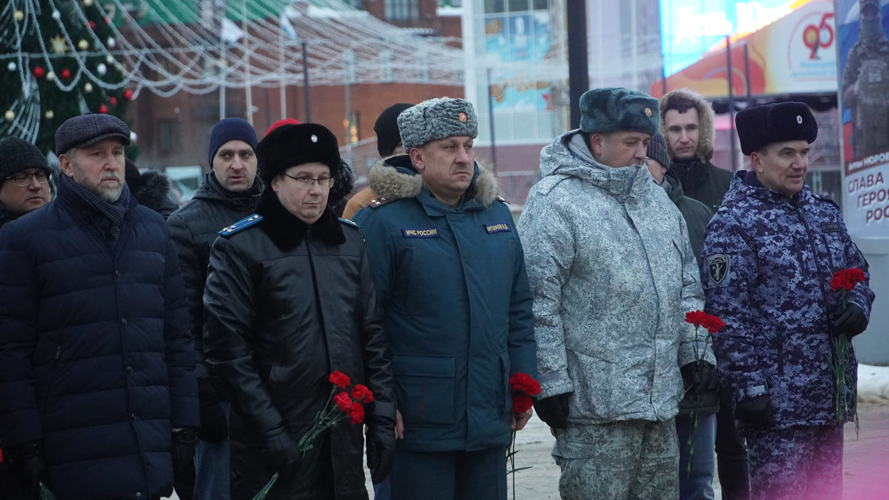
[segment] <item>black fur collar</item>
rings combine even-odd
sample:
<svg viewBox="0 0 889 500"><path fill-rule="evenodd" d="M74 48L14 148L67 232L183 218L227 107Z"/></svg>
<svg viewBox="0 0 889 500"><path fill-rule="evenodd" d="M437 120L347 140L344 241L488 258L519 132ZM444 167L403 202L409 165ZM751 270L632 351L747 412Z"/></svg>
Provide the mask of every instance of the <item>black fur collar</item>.
<svg viewBox="0 0 889 500"><path fill-rule="evenodd" d="M284 208L273 189L268 188L263 193L257 206L257 213L262 216L261 227L272 240L278 248L284 251L289 251L299 246L310 231L313 238L330 245L339 245L345 243L346 239L341 227L341 223L331 209L327 207L319 220L313 224L309 225L297 218Z"/></svg>

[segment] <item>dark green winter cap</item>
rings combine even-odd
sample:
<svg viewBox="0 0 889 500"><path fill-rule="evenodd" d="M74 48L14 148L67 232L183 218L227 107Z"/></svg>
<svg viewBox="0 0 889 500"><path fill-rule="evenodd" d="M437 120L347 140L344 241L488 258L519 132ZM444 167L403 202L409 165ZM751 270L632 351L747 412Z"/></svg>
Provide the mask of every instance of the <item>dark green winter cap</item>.
<svg viewBox="0 0 889 500"><path fill-rule="evenodd" d="M604 134L619 131L635 131L655 135L659 129L659 105L658 100L644 93L626 88L607 88L603 89L595 89L585 92L580 99L581 122L580 127L582 131L591 134L597 133Z"/></svg>

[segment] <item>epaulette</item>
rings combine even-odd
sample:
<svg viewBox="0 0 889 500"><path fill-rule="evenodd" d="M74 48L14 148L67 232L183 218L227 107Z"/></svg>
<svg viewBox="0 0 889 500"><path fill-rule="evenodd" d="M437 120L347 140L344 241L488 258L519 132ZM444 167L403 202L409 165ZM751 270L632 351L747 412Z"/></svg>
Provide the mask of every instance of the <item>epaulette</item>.
<svg viewBox="0 0 889 500"><path fill-rule="evenodd" d="M365 206L368 207L373 208L377 208L381 206L390 202L390 200L386 200L386 199L381 198L379 199L374 199L368 202Z"/></svg>
<svg viewBox="0 0 889 500"><path fill-rule="evenodd" d="M345 224L352 226L356 228L360 228L360 226L354 222L348 219L340 218L339 219L340 221Z"/></svg>
<svg viewBox="0 0 889 500"><path fill-rule="evenodd" d="M256 213L222 229L217 233L223 236L228 236L246 228L256 224L264 218Z"/></svg>
<svg viewBox="0 0 889 500"><path fill-rule="evenodd" d="M503 203L508 205L510 204L505 198L500 195L497 195L496 200Z"/></svg>

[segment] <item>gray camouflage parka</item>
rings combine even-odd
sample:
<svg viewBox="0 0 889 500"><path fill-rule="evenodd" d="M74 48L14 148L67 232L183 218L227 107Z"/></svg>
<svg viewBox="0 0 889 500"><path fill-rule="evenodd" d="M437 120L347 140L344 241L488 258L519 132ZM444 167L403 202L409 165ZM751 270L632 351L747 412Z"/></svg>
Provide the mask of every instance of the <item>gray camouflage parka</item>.
<svg viewBox="0 0 889 500"><path fill-rule="evenodd" d="M645 166L611 168L595 162L581 134L574 130L560 137L541 151L541 179L530 192L519 224L534 301L535 332L538 345L538 377L542 387L541 398L570 392L569 421L588 424L627 420L663 421L674 417L684 389L679 367L696 359L695 329L684 322L686 312L704 308L698 271L683 217L662 189L656 185ZM715 365L715 360L708 348L705 359Z"/></svg>

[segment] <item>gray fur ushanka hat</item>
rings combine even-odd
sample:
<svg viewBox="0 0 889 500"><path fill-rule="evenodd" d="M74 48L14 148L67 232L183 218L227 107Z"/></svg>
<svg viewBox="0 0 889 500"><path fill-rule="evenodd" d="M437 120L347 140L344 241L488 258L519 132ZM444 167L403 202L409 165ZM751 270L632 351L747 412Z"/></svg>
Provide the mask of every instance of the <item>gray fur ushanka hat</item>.
<svg viewBox="0 0 889 500"><path fill-rule="evenodd" d="M444 97L427 100L402 112L398 117L398 125L404 148L406 152L413 148L419 147L429 142L455 136L467 136L475 139L478 135L478 120L472 104L463 99L456 99Z"/></svg>

